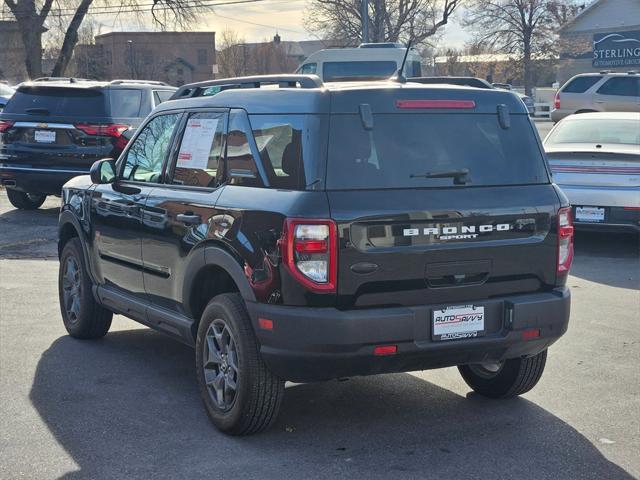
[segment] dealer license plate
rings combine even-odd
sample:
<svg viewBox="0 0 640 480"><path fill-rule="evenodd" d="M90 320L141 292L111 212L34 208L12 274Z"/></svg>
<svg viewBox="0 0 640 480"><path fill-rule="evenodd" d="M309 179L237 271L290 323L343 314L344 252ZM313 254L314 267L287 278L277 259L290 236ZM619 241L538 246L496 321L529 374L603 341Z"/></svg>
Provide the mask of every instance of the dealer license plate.
<svg viewBox="0 0 640 480"><path fill-rule="evenodd" d="M36 142L41 143L55 143L56 139L56 131L38 130L34 131L34 138Z"/></svg>
<svg viewBox="0 0 640 480"><path fill-rule="evenodd" d="M605 218L605 209L600 207L595 207L577 206L575 210L575 220L581 222L590 222L595 223L600 222L604 222Z"/></svg>
<svg viewBox="0 0 640 480"><path fill-rule="evenodd" d="M472 338L484 335L484 306L464 305L462 306L449 306L432 312L433 340L451 340L468 338Z"/></svg>

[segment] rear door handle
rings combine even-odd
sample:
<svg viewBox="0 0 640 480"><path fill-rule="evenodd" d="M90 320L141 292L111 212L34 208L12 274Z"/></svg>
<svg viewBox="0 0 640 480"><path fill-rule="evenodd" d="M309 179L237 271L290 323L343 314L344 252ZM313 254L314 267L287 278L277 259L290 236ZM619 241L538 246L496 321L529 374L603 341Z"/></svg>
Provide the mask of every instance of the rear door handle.
<svg viewBox="0 0 640 480"><path fill-rule="evenodd" d="M201 216L196 214L178 214L176 217L177 220L185 224L200 224L201 222Z"/></svg>

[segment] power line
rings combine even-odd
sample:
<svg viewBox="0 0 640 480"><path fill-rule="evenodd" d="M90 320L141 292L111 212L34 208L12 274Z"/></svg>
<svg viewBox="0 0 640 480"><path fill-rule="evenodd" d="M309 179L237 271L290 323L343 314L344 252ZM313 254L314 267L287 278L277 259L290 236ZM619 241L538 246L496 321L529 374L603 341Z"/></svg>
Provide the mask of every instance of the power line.
<svg viewBox="0 0 640 480"><path fill-rule="evenodd" d="M173 5L169 5L149 3L140 4L136 7L104 6L106 7L90 7L87 16L98 15L118 15L122 13L134 13L164 11L171 11L190 10L196 8L210 8L220 6L264 2L269 0L234 0L221 2L210 0L187 0L187 2ZM48 15L54 17L70 17L74 15L77 9L73 8L58 8L52 10ZM31 17L40 16L36 12ZM292 1L302 1L300 0L289 0Z"/></svg>

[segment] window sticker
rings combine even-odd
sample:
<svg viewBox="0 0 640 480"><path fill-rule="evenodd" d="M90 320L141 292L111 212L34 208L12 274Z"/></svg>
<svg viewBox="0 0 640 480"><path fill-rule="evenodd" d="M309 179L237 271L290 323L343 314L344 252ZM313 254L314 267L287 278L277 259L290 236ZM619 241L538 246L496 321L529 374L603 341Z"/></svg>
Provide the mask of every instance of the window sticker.
<svg viewBox="0 0 640 480"><path fill-rule="evenodd" d="M219 119L194 118L190 118L187 123L178 155L177 168L207 169L211 149L214 141Z"/></svg>

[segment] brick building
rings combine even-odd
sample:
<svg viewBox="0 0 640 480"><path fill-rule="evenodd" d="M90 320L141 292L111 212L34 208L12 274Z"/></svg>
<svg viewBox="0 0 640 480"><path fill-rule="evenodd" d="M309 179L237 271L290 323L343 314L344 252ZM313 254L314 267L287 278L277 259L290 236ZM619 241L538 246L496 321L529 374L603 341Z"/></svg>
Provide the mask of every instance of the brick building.
<svg viewBox="0 0 640 480"><path fill-rule="evenodd" d="M131 78L163 81L176 86L192 82L205 80L213 78L216 64L215 39L215 32L113 32L95 36L95 45L77 45L74 57L74 76L104 79Z"/></svg>

